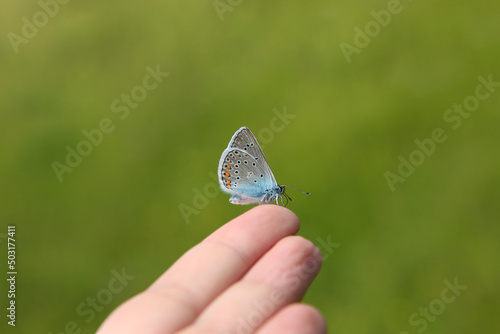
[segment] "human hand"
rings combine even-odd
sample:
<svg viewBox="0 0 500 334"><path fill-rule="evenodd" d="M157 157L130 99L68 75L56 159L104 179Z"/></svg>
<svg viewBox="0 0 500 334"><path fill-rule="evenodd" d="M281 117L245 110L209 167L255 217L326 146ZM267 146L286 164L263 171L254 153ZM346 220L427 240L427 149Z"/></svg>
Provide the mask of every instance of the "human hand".
<svg viewBox="0 0 500 334"><path fill-rule="evenodd" d="M299 220L290 210L274 205L262 205L254 208L224 225L182 256L146 290L122 304L104 321L97 333L102 334L114 333L169 334L220 333L257 334L296 333L319 334L326 333L326 324L321 314L313 307L299 302L321 268L321 256L319 250L308 240L294 235L299 229Z"/></svg>

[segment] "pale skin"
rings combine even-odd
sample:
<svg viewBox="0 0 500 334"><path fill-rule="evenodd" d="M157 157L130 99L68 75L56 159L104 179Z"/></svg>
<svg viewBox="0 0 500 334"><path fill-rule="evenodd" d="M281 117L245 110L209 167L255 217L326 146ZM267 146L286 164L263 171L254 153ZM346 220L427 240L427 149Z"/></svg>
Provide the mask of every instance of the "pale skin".
<svg viewBox="0 0 500 334"><path fill-rule="evenodd" d="M146 290L130 299L115 309L98 330L98 334L122 333L163 334L202 334L228 333L257 334L296 333L319 334L326 333L326 325L323 317L317 309L300 301L322 266L320 251L309 241L295 234L299 229L300 224L296 215L286 208L274 205L260 205L225 224L183 255Z"/></svg>

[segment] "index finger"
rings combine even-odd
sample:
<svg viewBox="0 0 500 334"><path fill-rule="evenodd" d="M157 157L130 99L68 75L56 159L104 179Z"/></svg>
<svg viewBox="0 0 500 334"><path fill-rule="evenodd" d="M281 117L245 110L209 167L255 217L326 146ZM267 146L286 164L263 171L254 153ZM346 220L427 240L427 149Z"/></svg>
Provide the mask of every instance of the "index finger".
<svg viewBox="0 0 500 334"><path fill-rule="evenodd" d="M299 221L296 215L288 209L273 205L262 205L250 210L224 225L186 253L180 258L155 282L144 292L120 307L116 312L125 312L137 319L141 319L137 326L142 331L154 325L154 329L166 333L174 332L190 324L210 302L229 286L238 280L251 268L253 264L277 242L284 237L295 234L299 228ZM122 329L113 329L120 330L134 332L130 325Z"/></svg>

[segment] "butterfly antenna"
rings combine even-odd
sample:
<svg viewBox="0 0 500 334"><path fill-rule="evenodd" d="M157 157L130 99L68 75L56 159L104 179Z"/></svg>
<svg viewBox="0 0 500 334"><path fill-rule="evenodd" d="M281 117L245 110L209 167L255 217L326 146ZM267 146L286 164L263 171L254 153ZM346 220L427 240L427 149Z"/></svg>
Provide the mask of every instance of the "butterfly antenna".
<svg viewBox="0 0 500 334"><path fill-rule="evenodd" d="M283 185L283 187L289 187L294 189L307 195L311 195L311 193L309 192L303 191L299 189L292 186L287 185ZM291 198L290 199L291 201Z"/></svg>

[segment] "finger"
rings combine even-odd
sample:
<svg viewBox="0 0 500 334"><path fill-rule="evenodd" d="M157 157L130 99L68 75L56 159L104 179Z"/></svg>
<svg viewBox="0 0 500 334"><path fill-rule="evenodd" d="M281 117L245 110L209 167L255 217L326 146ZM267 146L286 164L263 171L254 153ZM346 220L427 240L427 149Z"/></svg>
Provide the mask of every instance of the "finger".
<svg viewBox="0 0 500 334"><path fill-rule="evenodd" d="M309 241L301 237L295 236L290 236L281 240L255 264L243 278L225 291L207 307L194 323L184 333L210 333L217 328L217 332L252 332L276 312L286 305L300 300L318 272L321 265L321 256L318 249Z"/></svg>
<svg viewBox="0 0 500 334"><path fill-rule="evenodd" d="M309 305L304 304L294 303L283 308L267 321L255 334L276 334L274 333L301 334L305 333L312 334L327 334L327 328L326 323L320 312L315 308Z"/></svg>
<svg viewBox="0 0 500 334"><path fill-rule="evenodd" d="M146 328L155 327L150 330L165 333L177 331L192 322L205 307L218 295L234 282L240 279L255 262L279 240L286 236L295 234L298 230L299 224L298 218L289 210L282 207L271 205L259 206L232 220L220 228L186 253L167 270L149 289L127 302L114 312L120 316L112 317L104 323L117 332L124 333L138 331L143 333ZM139 319L135 328L128 326L122 327L119 320L109 324L114 318L118 319L124 316Z"/></svg>

